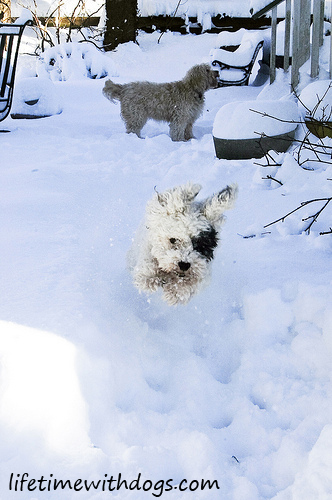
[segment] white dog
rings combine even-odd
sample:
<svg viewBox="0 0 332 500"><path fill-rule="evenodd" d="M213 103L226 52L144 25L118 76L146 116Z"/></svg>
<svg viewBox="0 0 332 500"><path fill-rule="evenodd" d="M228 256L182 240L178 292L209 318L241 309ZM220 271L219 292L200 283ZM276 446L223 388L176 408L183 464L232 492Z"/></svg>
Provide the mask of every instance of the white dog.
<svg viewBox="0 0 332 500"><path fill-rule="evenodd" d="M163 297L169 305L186 304L200 289L209 276L210 266L214 251L218 243L218 231L224 220L223 212L231 208L236 197L237 189L235 185L228 186L220 192L200 202L194 200L201 189L200 185L190 183L183 186L176 187L161 194L157 192L147 206L146 216L141 228L138 232L131 249L128 254L129 267L133 276L134 284L140 291L149 292L155 292L160 287L163 291Z"/></svg>

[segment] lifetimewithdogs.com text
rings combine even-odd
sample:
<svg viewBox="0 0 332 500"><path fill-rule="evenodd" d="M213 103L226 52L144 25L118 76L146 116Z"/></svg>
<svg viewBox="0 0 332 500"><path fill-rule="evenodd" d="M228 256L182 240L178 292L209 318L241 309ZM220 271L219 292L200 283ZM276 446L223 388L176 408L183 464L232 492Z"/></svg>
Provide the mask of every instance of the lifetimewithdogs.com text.
<svg viewBox="0 0 332 500"><path fill-rule="evenodd" d="M31 478L28 472L21 474L17 474L11 473L9 481L9 491L19 492L28 491L33 491L46 492L71 490L76 491L89 491L110 492L122 490L141 491L148 492L155 497L161 497L164 493L169 492L174 490L194 492L215 489L220 489L217 479L212 481L203 479L197 480L192 480L182 479L179 483L175 483L173 479L153 481L148 479L143 480L140 472L135 480L128 480L123 478L121 472L116 476L105 474L103 479L93 480L88 480L79 478L75 479L63 479L54 478L52 474L38 478Z"/></svg>

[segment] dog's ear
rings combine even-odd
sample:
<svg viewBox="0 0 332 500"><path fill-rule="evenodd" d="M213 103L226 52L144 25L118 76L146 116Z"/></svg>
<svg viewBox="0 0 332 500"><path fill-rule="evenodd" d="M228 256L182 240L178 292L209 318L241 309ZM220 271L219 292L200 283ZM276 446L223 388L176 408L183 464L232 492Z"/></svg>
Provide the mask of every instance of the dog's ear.
<svg viewBox="0 0 332 500"><path fill-rule="evenodd" d="M191 203L197 195L201 189L201 185L197 184L189 183L188 184L174 188L163 193L157 193L157 198L160 205L164 206L172 206L174 210L182 210L184 206L185 206Z"/></svg>
<svg viewBox="0 0 332 500"><path fill-rule="evenodd" d="M183 194L182 193L182 197L188 201L188 202L192 202L198 194L200 191L202 187L201 185L197 184L188 183L188 184L182 187L181 189Z"/></svg>
<svg viewBox="0 0 332 500"><path fill-rule="evenodd" d="M228 186L218 193L207 199L203 204L201 209L204 216L213 224L218 225L222 220L224 211L230 209L233 205L236 198L238 189L236 183Z"/></svg>

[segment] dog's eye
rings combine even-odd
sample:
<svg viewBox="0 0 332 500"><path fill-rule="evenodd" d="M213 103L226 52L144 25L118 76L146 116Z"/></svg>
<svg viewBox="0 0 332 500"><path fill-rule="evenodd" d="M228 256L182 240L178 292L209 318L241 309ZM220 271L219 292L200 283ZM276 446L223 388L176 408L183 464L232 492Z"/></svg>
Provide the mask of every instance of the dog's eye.
<svg viewBox="0 0 332 500"><path fill-rule="evenodd" d="M177 238L170 238L169 240L171 244L175 244L177 240L175 239Z"/></svg>

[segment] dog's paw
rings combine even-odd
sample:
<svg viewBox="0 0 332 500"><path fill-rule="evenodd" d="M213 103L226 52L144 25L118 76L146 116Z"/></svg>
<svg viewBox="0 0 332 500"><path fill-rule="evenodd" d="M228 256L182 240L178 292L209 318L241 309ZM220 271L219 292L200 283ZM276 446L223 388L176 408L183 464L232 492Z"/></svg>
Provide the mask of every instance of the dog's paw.
<svg viewBox="0 0 332 500"><path fill-rule="evenodd" d="M155 292L161 285L162 287L162 280L157 276L136 275L134 281L135 286L140 290L142 291L149 292Z"/></svg>
<svg viewBox="0 0 332 500"><path fill-rule="evenodd" d="M172 285L163 285L163 298L167 303L167 304L172 306L175 305L186 305L190 300L193 294L190 288L184 287L179 287Z"/></svg>

